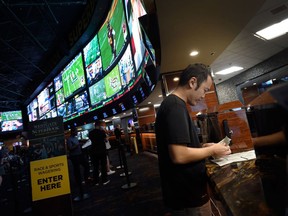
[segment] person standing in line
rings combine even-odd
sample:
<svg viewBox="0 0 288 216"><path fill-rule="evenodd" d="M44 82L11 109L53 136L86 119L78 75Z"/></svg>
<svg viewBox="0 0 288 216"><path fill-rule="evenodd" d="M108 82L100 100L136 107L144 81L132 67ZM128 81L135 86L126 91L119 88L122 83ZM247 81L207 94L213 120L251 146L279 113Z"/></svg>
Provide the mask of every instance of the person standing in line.
<svg viewBox="0 0 288 216"><path fill-rule="evenodd" d="M106 124L105 121L102 121L101 125L101 129L105 131L106 135L105 146L106 144L107 159L107 163L106 167L107 171L107 175L111 175L115 173L115 171L111 169L113 167L110 160L109 153L110 148L111 150L111 145L109 139L109 132L106 128Z"/></svg>
<svg viewBox="0 0 288 216"><path fill-rule="evenodd" d="M122 133L121 129L120 124L117 124L114 130L115 140L116 138L116 143L118 150L119 164L119 168L122 168L123 164L121 153L121 149L122 145L121 147L122 143L121 138Z"/></svg>
<svg viewBox="0 0 288 216"><path fill-rule="evenodd" d="M131 135L134 131L132 126L129 122L127 126L128 139L127 152L131 152L129 153L132 154L132 148Z"/></svg>
<svg viewBox="0 0 288 216"><path fill-rule="evenodd" d="M90 150L90 155L91 161L93 165L93 184L95 185L99 185L99 165L101 165L101 174L102 184L105 185L109 183L110 181L107 177L107 153L106 146L105 141L106 143L107 137L106 132L101 128L102 122L98 120L95 123L95 129L89 132L89 138L92 142Z"/></svg>
<svg viewBox="0 0 288 216"><path fill-rule="evenodd" d="M84 191L82 183L81 166L83 167L84 171L84 180L86 184L89 180L89 164L84 155L82 152L82 145L79 141L77 135L77 128L73 127L72 129L71 127L71 134L69 138L67 140L67 145L69 152L69 159L71 160L73 167L74 172L75 180L80 192L80 196L75 197L74 201L79 201L83 199L87 199L89 196L88 194L84 193Z"/></svg>
<svg viewBox="0 0 288 216"><path fill-rule="evenodd" d="M201 145L198 138L197 132L187 109L186 105L194 106L205 97L205 93L209 91L213 81L209 67L202 64L191 64L181 73L178 85L174 92L164 99L157 113L155 125L155 129L158 152L158 159L161 182L162 192L164 204L172 210L172 215L193 216L191 215L205 216L212 215L207 188L207 184L208 178L206 174L205 159L211 156L220 157L231 153L229 146L226 146L221 143L208 143Z"/></svg>

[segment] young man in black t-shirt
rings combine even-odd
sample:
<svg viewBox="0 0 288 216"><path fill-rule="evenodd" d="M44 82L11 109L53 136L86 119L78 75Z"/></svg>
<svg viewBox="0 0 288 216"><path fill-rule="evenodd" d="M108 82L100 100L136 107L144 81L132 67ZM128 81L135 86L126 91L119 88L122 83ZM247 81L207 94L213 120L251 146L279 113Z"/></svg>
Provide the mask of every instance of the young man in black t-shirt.
<svg viewBox="0 0 288 216"><path fill-rule="evenodd" d="M205 93L209 91L212 84L212 78L211 73L208 67L202 64L194 64L188 66L182 73L177 87L174 92L165 98L160 107L157 113L155 128L158 152L159 169L160 173L164 204L172 209L172 215L202 215L204 216L211 215L211 210L207 188L207 180L205 162L205 158L212 156L223 156L231 153L229 146L225 146L220 143L207 143L201 146L198 137L196 129L192 121L186 106L189 105L194 106L199 101L205 97Z"/></svg>
<svg viewBox="0 0 288 216"><path fill-rule="evenodd" d="M98 185L99 185L99 168L101 168L101 174L102 184L105 185L109 183L110 181L107 176L107 151L105 142L108 140L106 133L101 127L102 122L97 120L95 123L95 129L89 132L89 139L91 140L92 144L90 150L90 155L91 161L93 165L93 184Z"/></svg>

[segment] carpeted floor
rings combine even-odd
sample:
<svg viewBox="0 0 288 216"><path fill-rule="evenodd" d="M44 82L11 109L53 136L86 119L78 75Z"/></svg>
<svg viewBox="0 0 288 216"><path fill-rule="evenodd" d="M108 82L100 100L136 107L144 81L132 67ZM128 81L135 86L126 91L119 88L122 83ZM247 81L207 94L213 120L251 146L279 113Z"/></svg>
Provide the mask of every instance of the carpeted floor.
<svg viewBox="0 0 288 216"><path fill-rule="evenodd" d="M153 216L163 216L168 214L168 210L164 206L162 200L157 158L155 154L144 152L131 155L126 152L127 166L130 173L128 180L125 176L119 176L124 172L123 169L115 169L119 164L118 149L112 149L109 154L113 167L112 169L116 171L113 175L109 175L110 183L104 186L102 185L99 186L85 185L85 191L90 196L89 198L78 202L72 201L73 211L73 215L78 216ZM0 215L11 216L25 215L26 216L34 215L31 206L31 196L29 189L28 178L24 176L19 177L17 174L15 184L11 184L11 176L6 176L5 183L0 192L0 197L7 199L0 203ZM69 162L69 167L71 191L71 199L78 195L73 176L73 171ZM131 186L135 186L124 190L122 187Z"/></svg>
<svg viewBox="0 0 288 216"><path fill-rule="evenodd" d="M131 155L126 154L127 164L128 170L131 174L128 179L119 175L123 173L123 169L112 169L116 171L116 173L109 175L110 183L104 186L87 186L86 190L91 196L90 198L79 202L73 202L74 209L73 209L75 216L102 216L106 215L129 216L159 216L164 215L168 212L163 205L161 192L159 172L158 171L158 164L156 156L152 153L142 152L142 153ZM112 164L115 167L119 165L119 160L117 150L110 150L110 157ZM122 187L126 188L126 186L132 186L127 189L123 189Z"/></svg>

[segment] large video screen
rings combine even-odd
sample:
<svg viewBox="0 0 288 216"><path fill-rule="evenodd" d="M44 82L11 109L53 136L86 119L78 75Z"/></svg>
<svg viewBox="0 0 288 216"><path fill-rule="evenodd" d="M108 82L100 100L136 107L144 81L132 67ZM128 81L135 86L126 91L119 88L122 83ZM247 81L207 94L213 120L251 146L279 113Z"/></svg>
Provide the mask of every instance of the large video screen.
<svg viewBox="0 0 288 216"><path fill-rule="evenodd" d="M81 87L85 87L85 77L84 68L83 64L82 53L79 53L64 69L62 74L62 78L64 94L65 98L67 98L77 91L77 90L83 88Z"/></svg>
<svg viewBox="0 0 288 216"><path fill-rule="evenodd" d="M127 28L125 18L122 1L120 0L115 0L107 17L104 23L101 27L98 33L100 49L102 58L102 62L103 70L107 70L112 64L116 59L117 55L119 54L122 49L127 38Z"/></svg>
<svg viewBox="0 0 288 216"><path fill-rule="evenodd" d="M66 65L59 65L59 68L64 68L53 78L53 82L46 88L41 91L38 95L27 107L27 113L29 117L29 121L33 121L46 118L51 118L62 115L64 123L84 114L89 113L87 119L91 117L92 122L95 116L105 118L111 115L115 115L126 110L142 101L150 93L147 91L141 91L140 84L145 83L151 91L154 87L153 70L149 69L151 65L156 66L155 52L149 39L139 22L139 17L147 14L140 0L114 0L105 20L95 35L91 35L91 40L87 41L81 52L77 52L76 55L70 56Z"/></svg>
<svg viewBox="0 0 288 216"><path fill-rule="evenodd" d="M102 62L100 52L100 47L98 42L98 38L97 33L94 38L87 44L83 50L84 56L84 60L86 72L88 86L103 78L102 73Z"/></svg>
<svg viewBox="0 0 288 216"><path fill-rule="evenodd" d="M23 127L22 112L19 110L15 111L0 112L0 123L1 127L0 130L1 132L5 132L18 131L23 129Z"/></svg>
<svg viewBox="0 0 288 216"><path fill-rule="evenodd" d="M65 102L65 98L63 88L59 89L55 94L56 98L56 103L57 107L64 103Z"/></svg>
<svg viewBox="0 0 288 216"><path fill-rule="evenodd" d="M104 77L105 86L106 92L106 94L108 98L114 95L119 91L121 90L121 81L119 71L118 65L116 65L111 72Z"/></svg>
<svg viewBox="0 0 288 216"><path fill-rule="evenodd" d="M132 82L135 77L135 70L132 58L131 49L129 44L125 52L121 58L118 63L120 73L121 81L123 87L127 86L130 82L131 80Z"/></svg>
<svg viewBox="0 0 288 216"><path fill-rule="evenodd" d="M44 114L45 114L51 110L51 109L55 108L55 97L53 83L50 83L45 89L41 91L39 95L37 97L39 112L40 119Z"/></svg>
<svg viewBox="0 0 288 216"><path fill-rule="evenodd" d="M30 123L32 121L35 121L39 119L38 103L37 98L35 98L27 107L27 112Z"/></svg>
<svg viewBox="0 0 288 216"><path fill-rule="evenodd" d="M141 27L138 18L142 16L147 14L140 0L137 0L133 1L125 1L126 13L128 25L130 33L132 50L132 53L135 63L136 70L138 70L140 67L142 63L144 57L145 51L145 49L143 37L141 33Z"/></svg>
<svg viewBox="0 0 288 216"><path fill-rule="evenodd" d="M107 98L106 93L105 84L104 79L102 79L90 87L89 86L89 91L91 103L91 105L95 105L98 104Z"/></svg>

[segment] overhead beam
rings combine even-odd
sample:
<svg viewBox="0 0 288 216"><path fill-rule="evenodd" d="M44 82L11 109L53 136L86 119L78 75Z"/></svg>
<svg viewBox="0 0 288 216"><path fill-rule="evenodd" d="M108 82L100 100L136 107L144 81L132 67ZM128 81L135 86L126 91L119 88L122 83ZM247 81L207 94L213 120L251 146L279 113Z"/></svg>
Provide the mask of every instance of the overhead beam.
<svg viewBox="0 0 288 216"><path fill-rule="evenodd" d="M8 97L0 94L0 98L4 98L8 100L7 101L11 100L11 97Z"/></svg>
<svg viewBox="0 0 288 216"><path fill-rule="evenodd" d="M16 82L6 78L4 75L0 74L1 79L2 79L14 85L18 85L17 84Z"/></svg>
<svg viewBox="0 0 288 216"><path fill-rule="evenodd" d="M80 5L85 5L87 4L87 0L82 0L84 1L74 1L58 2L60 1L50 2L47 4L51 5L61 6ZM42 6L46 5L46 3L36 2L31 3L25 2L19 2L17 3L8 3L6 4L10 6L11 7L19 7L19 6L21 7L28 6L26 7L31 6Z"/></svg>
<svg viewBox="0 0 288 216"><path fill-rule="evenodd" d="M13 94L20 96L25 96L15 91L7 90L9 89L0 87L0 90L12 93Z"/></svg>
<svg viewBox="0 0 288 216"><path fill-rule="evenodd" d="M13 102L19 103L21 101L19 100L7 100L3 101L5 100L0 100L0 103Z"/></svg>
<svg viewBox="0 0 288 216"><path fill-rule="evenodd" d="M53 18L57 25L59 22L55 16L52 10L46 0L44 0L45 4L49 10L49 11L51 14Z"/></svg>
<svg viewBox="0 0 288 216"><path fill-rule="evenodd" d="M10 8L4 1L5 0L1 0L2 3L14 18L24 29L32 39L43 51L47 51L47 47L46 49L40 42L31 32L25 25L18 17Z"/></svg>
<svg viewBox="0 0 288 216"><path fill-rule="evenodd" d="M10 48L19 55L25 60L29 63L35 68L41 72L43 74L45 74L45 72L40 68L28 59L21 53L17 50L4 40L1 38L0 37L0 41L4 44Z"/></svg>
<svg viewBox="0 0 288 216"><path fill-rule="evenodd" d="M31 81L33 81L33 79L32 79L26 75L24 73L20 72L6 63L0 60L0 63L4 65L8 68L12 70L18 74L24 77L28 80ZM11 83L16 84L17 84L17 83L10 81Z"/></svg>

